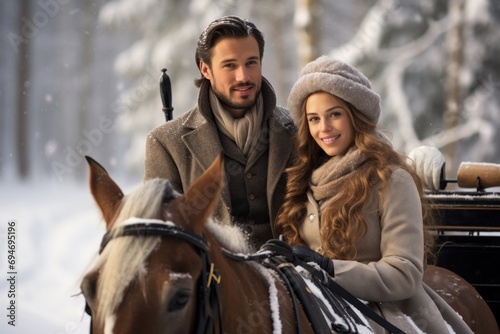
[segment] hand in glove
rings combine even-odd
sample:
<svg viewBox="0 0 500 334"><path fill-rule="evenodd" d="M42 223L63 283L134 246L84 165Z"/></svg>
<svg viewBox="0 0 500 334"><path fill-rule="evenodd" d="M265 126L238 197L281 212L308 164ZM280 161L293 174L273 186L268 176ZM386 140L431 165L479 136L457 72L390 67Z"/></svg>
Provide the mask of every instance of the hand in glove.
<svg viewBox="0 0 500 334"><path fill-rule="evenodd" d="M334 265L332 260L324 256L313 250L307 246L292 246L293 253L298 259L304 262L315 262L332 277L334 276Z"/></svg>
<svg viewBox="0 0 500 334"><path fill-rule="evenodd" d="M445 185L441 186L441 176L445 163L445 159L441 152L437 148L429 146L421 146L412 150L407 156L412 160L415 171L423 182L425 188L432 190L436 190L443 189Z"/></svg>
<svg viewBox="0 0 500 334"><path fill-rule="evenodd" d="M292 250L292 248L286 242L276 239L271 239L266 242L266 243L262 245L259 251L269 251L273 253L274 254L284 256L288 262L293 262L294 256Z"/></svg>

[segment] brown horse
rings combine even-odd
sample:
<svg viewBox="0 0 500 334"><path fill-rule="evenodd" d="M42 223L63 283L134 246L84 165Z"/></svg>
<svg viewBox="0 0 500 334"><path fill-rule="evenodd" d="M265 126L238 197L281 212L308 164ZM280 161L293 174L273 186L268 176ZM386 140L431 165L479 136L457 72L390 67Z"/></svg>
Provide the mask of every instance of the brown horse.
<svg viewBox="0 0 500 334"><path fill-rule="evenodd" d="M234 252L246 252L243 239L236 230L211 223L209 218L222 185L222 159L217 160L182 197L173 191L166 180L157 179L146 182L138 189L126 197L103 167L88 157L91 192L104 217L108 237L104 239L100 256L94 268L87 273L82 282L81 287L92 316L91 333L271 333L275 332L296 333L298 323L302 333L315 333L300 304L298 308L298 321L292 305L292 298L283 284L272 272L253 262L240 262L229 259L221 252L220 243ZM154 232L162 236L148 236ZM140 227L142 232L134 231Z"/></svg>
<svg viewBox="0 0 500 334"><path fill-rule="evenodd" d="M430 265L425 269L423 280L428 286L439 294L457 313L461 315L464 320L474 333L479 334L496 334L500 333L496 320L488 305L472 285L458 275L444 268Z"/></svg>

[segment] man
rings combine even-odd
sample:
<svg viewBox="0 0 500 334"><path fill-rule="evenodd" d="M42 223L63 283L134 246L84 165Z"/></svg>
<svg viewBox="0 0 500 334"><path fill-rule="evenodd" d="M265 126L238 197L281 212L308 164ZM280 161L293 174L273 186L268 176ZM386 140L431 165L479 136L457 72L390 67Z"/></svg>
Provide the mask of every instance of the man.
<svg viewBox="0 0 500 334"><path fill-rule="evenodd" d="M199 89L197 105L179 117L151 131L147 136L145 166L145 179L157 177L169 179L174 188L183 194L222 151L224 158L226 180L220 200L215 207L214 217L219 223L238 224L248 234L250 244L257 248L273 237L273 223L282 203L286 184L284 169L291 165L293 137L296 130L287 110L276 106L276 98L272 85L261 75L264 41L262 34L253 23L234 16L226 16L213 21L199 37L195 58L202 77L194 82Z"/></svg>

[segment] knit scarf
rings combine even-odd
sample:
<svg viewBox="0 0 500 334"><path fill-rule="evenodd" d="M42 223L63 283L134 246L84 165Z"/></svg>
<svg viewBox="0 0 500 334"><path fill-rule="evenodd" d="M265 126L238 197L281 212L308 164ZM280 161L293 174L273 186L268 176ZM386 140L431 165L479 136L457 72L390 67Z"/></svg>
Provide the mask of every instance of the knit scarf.
<svg viewBox="0 0 500 334"><path fill-rule="evenodd" d="M335 156L331 158L325 163L312 172L310 187L314 199L319 203L320 209L326 206L329 199L333 198L339 191L340 187L344 186L345 184L352 175L367 159L366 155L359 150L355 145L349 149L345 155L341 156Z"/></svg>
<svg viewBox="0 0 500 334"><path fill-rule="evenodd" d="M244 116L240 118L234 118L231 113L226 110L221 104L219 100L215 95L211 89L210 91L210 104L218 127L220 131L233 140L243 153L247 157L259 140L262 124L264 111L263 113L262 93L259 95L254 106L246 112Z"/></svg>

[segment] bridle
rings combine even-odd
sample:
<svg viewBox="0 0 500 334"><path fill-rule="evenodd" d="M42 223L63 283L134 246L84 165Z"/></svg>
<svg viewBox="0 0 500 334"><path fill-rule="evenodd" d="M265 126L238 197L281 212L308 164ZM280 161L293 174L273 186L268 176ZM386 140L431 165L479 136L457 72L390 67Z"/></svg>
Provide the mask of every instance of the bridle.
<svg viewBox="0 0 500 334"><path fill-rule="evenodd" d="M216 318L218 319L219 327L219 333L222 333L222 323L221 318L222 312L222 308L219 289L220 277L217 270L211 261L208 242L204 237L170 223L162 222L158 220L143 220L135 218L136 223L126 224L117 232L107 232L103 237L101 244L99 254L103 251L106 246L112 239L125 236L165 236L174 237L182 239L192 246L197 249L202 260L202 267L200 276L197 283L198 287L198 300L196 314L196 328L194 333L200 334L204 333L209 334L215 333L216 329ZM88 304L85 311L91 315ZM92 333L92 323L90 332Z"/></svg>

